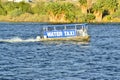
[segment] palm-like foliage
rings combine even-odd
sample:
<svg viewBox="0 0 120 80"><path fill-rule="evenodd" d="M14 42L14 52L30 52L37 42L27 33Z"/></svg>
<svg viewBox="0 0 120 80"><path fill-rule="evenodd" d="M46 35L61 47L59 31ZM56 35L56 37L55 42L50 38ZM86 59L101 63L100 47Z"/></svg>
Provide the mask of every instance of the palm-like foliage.
<svg viewBox="0 0 120 80"><path fill-rule="evenodd" d="M105 11L104 10L104 3L103 5L104 1L102 0L98 0L97 2L93 4L92 8L94 12L100 11L101 12Z"/></svg>
<svg viewBox="0 0 120 80"><path fill-rule="evenodd" d="M102 17L104 9L104 3L103 5L104 1L105 0L97 0L97 2L93 4L92 8L94 12L95 17L96 15L96 20L99 21L103 20L102 19Z"/></svg>
<svg viewBox="0 0 120 80"><path fill-rule="evenodd" d="M110 13L110 14L114 13L115 9L117 9L118 2L116 1L118 0L105 0L104 7L105 5L105 9L107 9Z"/></svg>
<svg viewBox="0 0 120 80"><path fill-rule="evenodd" d="M55 15L60 14L62 10L61 5L62 4L60 4L56 2L57 3L49 3L47 7L48 14L49 13L51 13Z"/></svg>
<svg viewBox="0 0 120 80"><path fill-rule="evenodd" d="M87 0L79 0L79 3L84 6L87 6Z"/></svg>
<svg viewBox="0 0 120 80"><path fill-rule="evenodd" d="M81 8L83 14L87 14L87 0L79 0L79 1Z"/></svg>
<svg viewBox="0 0 120 80"><path fill-rule="evenodd" d="M74 5L70 3L60 3L56 2L54 3L50 3L47 7L48 13L51 19L52 18L53 19L54 17L54 20L57 20L62 22L62 19L64 23L66 20L66 19L71 20L74 18L74 10L73 12L74 8Z"/></svg>
<svg viewBox="0 0 120 80"><path fill-rule="evenodd" d="M75 12L74 14L75 6L73 4L69 3L64 3L66 4L62 4L64 5L62 6L66 16L66 20L67 19L71 21L75 19Z"/></svg>

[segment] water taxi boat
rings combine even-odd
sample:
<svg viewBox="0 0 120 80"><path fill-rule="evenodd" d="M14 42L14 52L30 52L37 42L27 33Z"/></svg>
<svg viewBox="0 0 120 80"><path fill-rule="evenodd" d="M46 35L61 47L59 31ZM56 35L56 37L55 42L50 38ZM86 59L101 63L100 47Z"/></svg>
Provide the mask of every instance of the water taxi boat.
<svg viewBox="0 0 120 80"><path fill-rule="evenodd" d="M37 36L37 40L40 41L69 41L84 42L89 42L90 38L90 35L89 37L87 30L88 32L88 28L87 24L70 24L64 25L66 24L62 25L52 25L43 27L43 36Z"/></svg>

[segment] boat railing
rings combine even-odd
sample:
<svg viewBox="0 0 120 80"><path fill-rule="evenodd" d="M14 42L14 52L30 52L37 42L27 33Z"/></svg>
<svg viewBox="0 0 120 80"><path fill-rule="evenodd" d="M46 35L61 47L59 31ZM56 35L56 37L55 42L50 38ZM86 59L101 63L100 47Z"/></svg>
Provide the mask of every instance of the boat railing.
<svg viewBox="0 0 120 80"><path fill-rule="evenodd" d="M87 29L87 24L68 24L66 25L51 25L45 26L43 27L43 31L49 31L62 30L76 30L83 29Z"/></svg>

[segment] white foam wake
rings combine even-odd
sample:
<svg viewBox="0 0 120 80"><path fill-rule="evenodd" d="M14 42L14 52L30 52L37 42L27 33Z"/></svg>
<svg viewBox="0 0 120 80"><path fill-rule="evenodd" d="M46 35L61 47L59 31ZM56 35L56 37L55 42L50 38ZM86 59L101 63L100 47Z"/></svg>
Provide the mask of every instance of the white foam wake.
<svg viewBox="0 0 120 80"><path fill-rule="evenodd" d="M34 38L24 39L17 37L13 37L15 38L7 39L0 39L0 42L8 42L12 43L17 42L37 42L38 41L37 37L35 40Z"/></svg>

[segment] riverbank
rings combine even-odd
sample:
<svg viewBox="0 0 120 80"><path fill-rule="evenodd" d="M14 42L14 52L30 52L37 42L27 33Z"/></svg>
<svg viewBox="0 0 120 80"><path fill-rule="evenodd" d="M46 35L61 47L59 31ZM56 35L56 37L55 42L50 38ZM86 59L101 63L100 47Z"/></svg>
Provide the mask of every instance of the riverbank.
<svg viewBox="0 0 120 80"><path fill-rule="evenodd" d="M66 21L66 22L61 22L61 21L60 22L59 21L56 21L56 22L52 22L49 20L48 16L45 15L37 15L37 14L32 15L32 14L26 13L19 16L16 16L16 17L12 17L13 16L7 15L7 16L0 15L0 22L48 22L48 23L83 23L83 21L74 21L74 22L68 22ZM120 23L120 18L114 18L114 19L108 20L106 18L103 18L103 20L99 22L97 22L94 20L88 22L88 23L109 23L110 22L110 23ZM86 22L87 22L87 21Z"/></svg>
<svg viewBox="0 0 120 80"><path fill-rule="evenodd" d="M34 14L34 15L28 13L24 13L26 14L23 14L19 16L13 17L9 15L5 16L0 15L0 22L48 22L48 20L46 16L44 15L41 16L41 15Z"/></svg>
<svg viewBox="0 0 120 80"><path fill-rule="evenodd" d="M0 21L3 22L3 21L6 22L41 22L58 23L76 23L85 22L98 23L115 22L120 22L120 8L118 2L114 2L116 5L112 6L117 8L113 9L109 9L109 6L103 5L101 5L103 2L100 2L98 1L93 4L91 2L91 6L86 4L90 2L87 2L84 4L88 6L85 6L81 4L82 2L73 3L65 1L51 2L47 2L41 1L37 3L31 3L21 2L17 3L9 2L0 2ZM108 5L112 5L114 4L110 4ZM112 3L114 3L113 2L109 2ZM97 4L100 3L102 3L101 4ZM103 7L98 7L101 6ZM97 6L97 10L96 8Z"/></svg>

